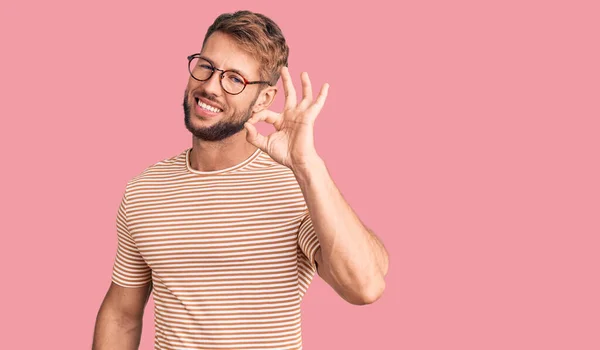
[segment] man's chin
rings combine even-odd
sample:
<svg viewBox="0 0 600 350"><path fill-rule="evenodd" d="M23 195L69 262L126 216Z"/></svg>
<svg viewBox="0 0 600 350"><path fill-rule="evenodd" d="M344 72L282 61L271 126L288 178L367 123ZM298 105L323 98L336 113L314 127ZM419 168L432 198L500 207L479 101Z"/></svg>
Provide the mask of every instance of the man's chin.
<svg viewBox="0 0 600 350"><path fill-rule="evenodd" d="M189 122L192 127L197 129L201 129L205 130L219 123L220 118L215 118L213 119L200 116L192 112L191 116L190 114Z"/></svg>
<svg viewBox="0 0 600 350"><path fill-rule="evenodd" d="M220 141L230 137L238 133L244 129L243 123L241 124L221 123L217 123L212 125L208 127L202 127L195 124L193 120L195 118L191 118L191 120L186 120L186 128L197 138L207 141Z"/></svg>

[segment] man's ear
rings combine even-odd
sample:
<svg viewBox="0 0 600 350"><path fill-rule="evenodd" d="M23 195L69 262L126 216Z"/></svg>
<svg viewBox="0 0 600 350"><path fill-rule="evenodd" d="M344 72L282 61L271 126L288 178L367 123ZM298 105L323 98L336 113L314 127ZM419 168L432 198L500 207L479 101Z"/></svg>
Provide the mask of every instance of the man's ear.
<svg viewBox="0 0 600 350"><path fill-rule="evenodd" d="M252 113L257 113L263 110L268 109L273 102L275 98L278 89L274 86L269 86L261 91L252 109Z"/></svg>

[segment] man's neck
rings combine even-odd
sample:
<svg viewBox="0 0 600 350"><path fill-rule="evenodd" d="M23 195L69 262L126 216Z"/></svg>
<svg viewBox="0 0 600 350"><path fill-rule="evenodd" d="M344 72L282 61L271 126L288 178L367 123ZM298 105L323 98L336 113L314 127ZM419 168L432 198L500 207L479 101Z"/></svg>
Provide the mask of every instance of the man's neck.
<svg viewBox="0 0 600 350"><path fill-rule="evenodd" d="M246 130L241 131L224 140L212 142L199 139L193 136L193 144L192 149L189 155L191 168L200 171L216 171L226 169L234 166L249 158L258 148L246 141Z"/></svg>

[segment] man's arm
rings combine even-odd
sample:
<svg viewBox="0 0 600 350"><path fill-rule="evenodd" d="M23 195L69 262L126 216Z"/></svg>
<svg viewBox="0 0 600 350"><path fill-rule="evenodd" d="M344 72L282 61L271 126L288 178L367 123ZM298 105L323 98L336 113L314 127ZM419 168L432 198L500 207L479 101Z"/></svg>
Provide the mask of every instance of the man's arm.
<svg viewBox="0 0 600 350"><path fill-rule="evenodd" d="M247 141L269 155L272 159L294 171L307 205L312 224L320 244L315 256L319 275L346 300L354 304L366 304L377 300L381 295L385 287L384 277L387 272L387 253L377 238L362 223L344 199L328 173L324 163L317 154L314 145L314 123L324 104L328 93L329 84L324 84L317 98L313 100L312 88L307 72L301 74L303 99L298 104L295 91L288 68L284 66L280 70L286 98L283 113L278 113L268 110L269 103L253 111L253 115L244 126L247 132ZM266 137L259 134L254 125L261 120L273 125L277 131Z"/></svg>
<svg viewBox="0 0 600 350"><path fill-rule="evenodd" d="M349 205L342 196L328 172L324 162L318 157L314 157L303 166L296 168L294 172L306 201L315 232L319 240L320 246L315 255L319 275L324 280L343 298L353 304L368 304L377 300L381 295L385 287L385 277L388 270L388 254L382 243L371 230L365 227Z"/></svg>
<svg viewBox="0 0 600 350"><path fill-rule="evenodd" d="M137 350L141 339L143 315L152 287L152 283L136 288L124 288L111 281L111 285L104 299L97 316L93 339L92 350Z"/></svg>

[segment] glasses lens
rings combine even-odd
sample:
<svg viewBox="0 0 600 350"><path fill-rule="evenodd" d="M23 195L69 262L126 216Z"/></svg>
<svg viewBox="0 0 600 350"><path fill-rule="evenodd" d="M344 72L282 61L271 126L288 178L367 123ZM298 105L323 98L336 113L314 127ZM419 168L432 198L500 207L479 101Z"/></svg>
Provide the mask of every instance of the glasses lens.
<svg viewBox="0 0 600 350"><path fill-rule="evenodd" d="M213 72L213 68L211 64L207 61L201 58L195 57L189 63L189 69L190 73L195 79L203 81L209 79Z"/></svg>
<svg viewBox="0 0 600 350"><path fill-rule="evenodd" d="M222 84L224 89L231 94L235 94L239 93L243 90L245 86L245 82L244 78L240 75L236 73L232 72L225 72L222 79Z"/></svg>

